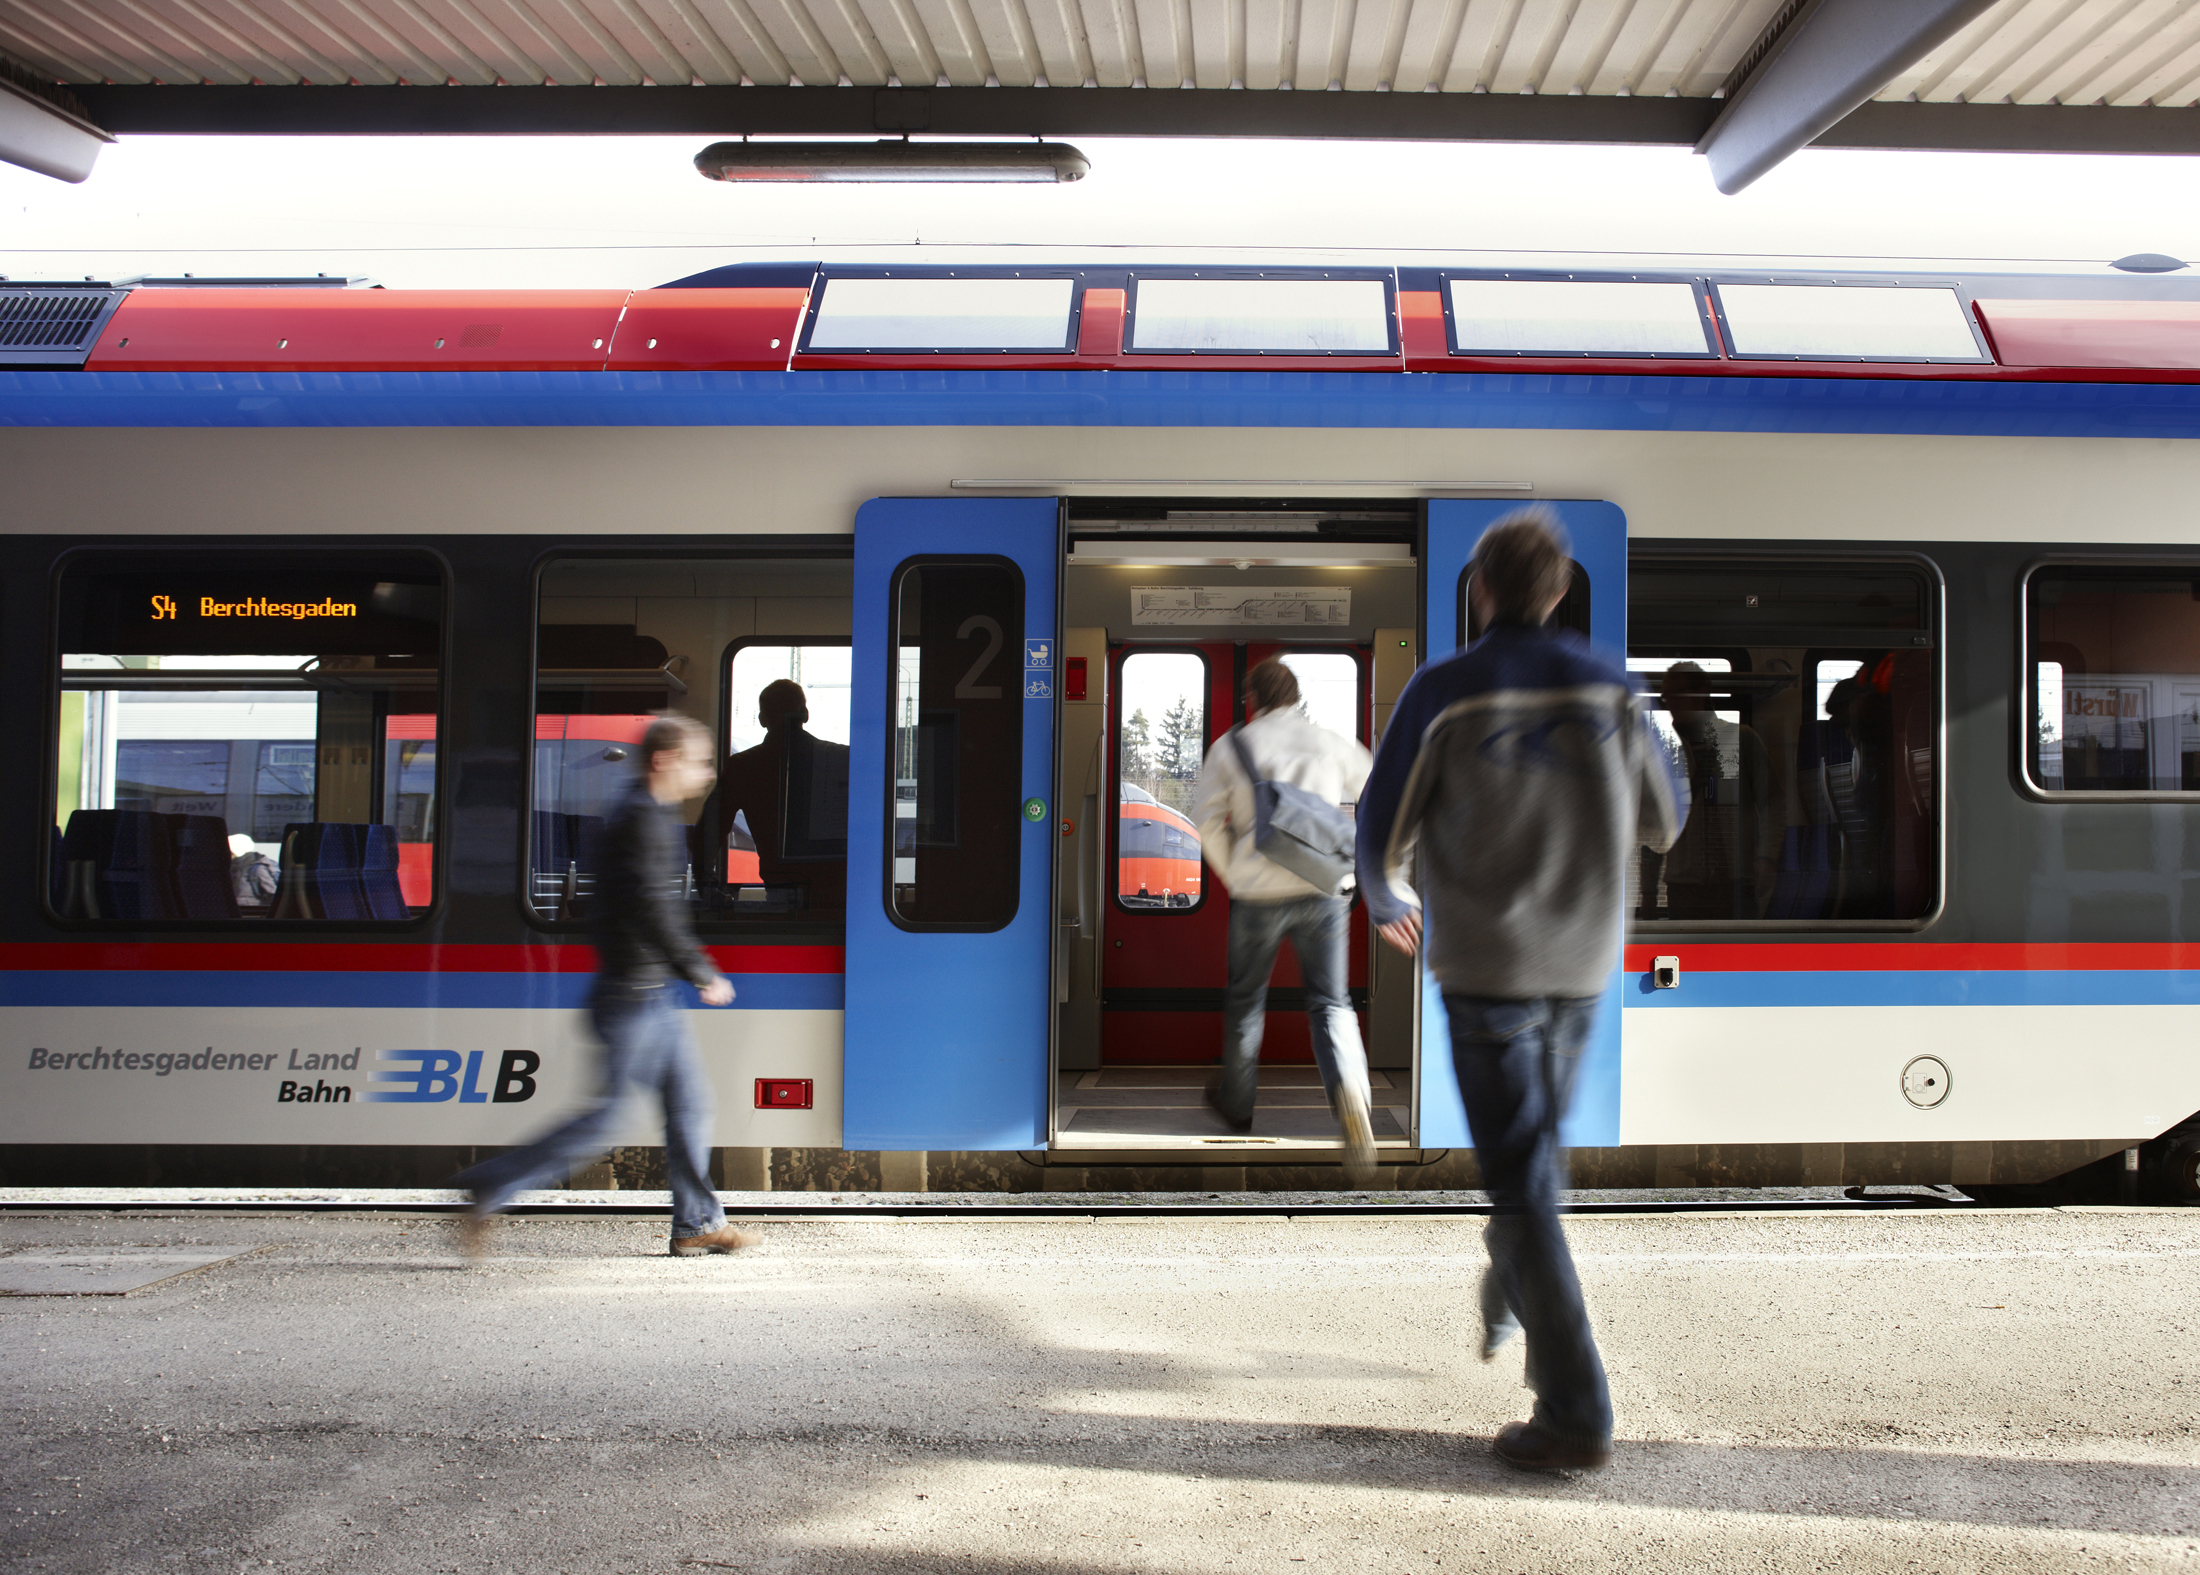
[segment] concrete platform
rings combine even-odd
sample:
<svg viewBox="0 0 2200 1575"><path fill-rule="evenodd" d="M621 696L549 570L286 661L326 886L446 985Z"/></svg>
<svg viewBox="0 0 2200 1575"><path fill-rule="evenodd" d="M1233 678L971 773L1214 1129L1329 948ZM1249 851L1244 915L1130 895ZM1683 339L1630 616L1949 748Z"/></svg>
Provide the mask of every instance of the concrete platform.
<svg viewBox="0 0 2200 1575"><path fill-rule="evenodd" d="M1572 1228L1614 1383L1621 1443L1611 1471L1575 1481L1518 1476L1487 1455L1487 1437L1524 1408L1517 1353L1484 1367L1471 1347L1480 1222L1441 1219L841 1219L771 1224L765 1247L731 1259L669 1260L661 1226L635 1218L512 1221L488 1267L459 1267L440 1222L373 1216L13 1215L0 1222L0 1249L76 1256L262 1249L130 1297L0 1302L0 1565L12 1570L745 1571L1098 1575L1102 1572L1912 1570L2200 1569L2200 1386L2192 1356L2200 1277L2200 1211L1919 1211L1860 1215L1589 1217Z"/></svg>

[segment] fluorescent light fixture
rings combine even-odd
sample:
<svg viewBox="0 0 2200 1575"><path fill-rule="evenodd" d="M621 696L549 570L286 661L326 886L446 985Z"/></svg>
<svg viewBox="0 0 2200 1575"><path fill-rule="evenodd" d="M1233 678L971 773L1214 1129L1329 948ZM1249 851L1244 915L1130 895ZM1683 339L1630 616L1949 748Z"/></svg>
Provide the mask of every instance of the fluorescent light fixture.
<svg viewBox="0 0 2200 1575"><path fill-rule="evenodd" d="M1811 285L1749 285L1724 283L1714 286L1736 355L1811 359L1936 360L1978 362L1986 360L1955 291L1942 287Z"/></svg>
<svg viewBox="0 0 2200 1575"><path fill-rule="evenodd" d="M695 166L706 178L733 183L816 182L855 183L1055 183L1081 180L1089 171L1089 160L1072 145L1045 142L949 143L882 140L875 142L719 142L696 155Z"/></svg>
<svg viewBox="0 0 2200 1575"><path fill-rule="evenodd" d="M1683 282L1472 279L1448 280L1456 345L1459 353L1706 356L1712 354L1693 287Z"/></svg>
<svg viewBox="0 0 2200 1575"><path fill-rule="evenodd" d="M1341 568L1410 567L1416 562L1410 544L1332 540L1304 541L1247 540L1194 540L1165 538L1142 540L1104 541L1078 540L1071 545L1070 563L1138 567L1235 565L1268 567Z"/></svg>

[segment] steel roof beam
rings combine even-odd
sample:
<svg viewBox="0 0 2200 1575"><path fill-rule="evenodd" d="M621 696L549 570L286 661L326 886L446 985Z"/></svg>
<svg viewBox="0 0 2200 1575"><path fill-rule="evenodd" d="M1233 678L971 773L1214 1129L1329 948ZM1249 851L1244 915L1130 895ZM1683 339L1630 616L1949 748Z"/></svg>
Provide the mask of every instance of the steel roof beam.
<svg viewBox="0 0 2200 1575"><path fill-rule="evenodd" d="M726 87L275 87L85 85L71 89L98 124L118 134L405 135L647 134L853 136L889 135L1281 137L1693 146L1721 109L1720 100L1533 95L1048 88L903 89ZM2132 107L1869 102L1816 138L1815 145L1860 148L2200 155L2200 110Z"/></svg>
<svg viewBox="0 0 2200 1575"><path fill-rule="evenodd" d="M101 147L115 138L83 116L80 106L67 92L36 81L26 73L8 69L5 61L0 59L0 161L72 183L83 182L91 172Z"/></svg>
<svg viewBox="0 0 2200 1575"><path fill-rule="evenodd" d="M1995 0L1802 0L1784 7L1744 57L1746 76L1730 86L1716 119L1695 146L1709 160L1717 189L1730 195L1739 192L1797 150L1814 141L1868 101L1903 70L1989 8Z"/></svg>

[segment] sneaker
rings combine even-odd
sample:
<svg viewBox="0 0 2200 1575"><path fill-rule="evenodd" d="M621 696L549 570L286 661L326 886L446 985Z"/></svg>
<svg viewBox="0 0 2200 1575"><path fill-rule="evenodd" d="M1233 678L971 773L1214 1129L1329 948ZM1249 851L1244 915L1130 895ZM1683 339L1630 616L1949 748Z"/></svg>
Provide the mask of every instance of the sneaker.
<svg viewBox="0 0 2200 1575"><path fill-rule="evenodd" d="M1534 1421L1509 1423L1497 1434L1492 1451L1504 1462L1522 1470L1550 1473L1567 1473L1599 1470L1609 1465L1613 1454L1609 1440L1589 1445L1564 1439Z"/></svg>
<svg viewBox="0 0 2200 1575"><path fill-rule="evenodd" d="M1336 1101L1336 1113L1344 1134L1344 1174L1350 1187L1364 1190L1374 1185L1377 1175L1376 1152L1367 1093L1356 1087L1348 1087L1339 1091Z"/></svg>
<svg viewBox="0 0 2200 1575"><path fill-rule="evenodd" d="M492 1239L497 1216L469 1207L456 1222L457 1247L462 1257L472 1263L480 1263L491 1257Z"/></svg>
<svg viewBox="0 0 2200 1575"><path fill-rule="evenodd" d="M759 1245L763 1239L760 1234L727 1222L712 1231L671 1237L670 1250L673 1256L690 1256L710 1254L726 1254Z"/></svg>
<svg viewBox="0 0 2200 1575"><path fill-rule="evenodd" d="M1220 1072L1208 1077L1203 1090L1203 1101L1231 1131L1242 1134L1251 1132L1253 1124L1252 1115L1238 1117L1224 1107L1220 1101L1222 1078Z"/></svg>

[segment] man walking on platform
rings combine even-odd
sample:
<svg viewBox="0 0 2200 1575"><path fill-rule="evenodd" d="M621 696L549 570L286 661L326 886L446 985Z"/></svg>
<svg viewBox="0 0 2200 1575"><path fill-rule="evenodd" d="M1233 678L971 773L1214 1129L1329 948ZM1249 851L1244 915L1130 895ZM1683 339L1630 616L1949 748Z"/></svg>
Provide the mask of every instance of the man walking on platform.
<svg viewBox="0 0 2200 1575"><path fill-rule="evenodd" d="M1506 1462L1531 1470L1592 1470L1610 1461L1612 1418L1607 1384L1557 1210L1567 1174L1557 1131L1620 945L1626 866L1638 846L1670 848L1686 815L1687 796L1620 660L1546 624L1570 585L1569 547L1550 513L1534 509L1492 526L1475 548L1469 597L1487 632L1467 650L1424 667L1401 693L1360 806L1357 850L1361 889L1384 940L1410 955L1424 939L1449 1020L1453 1060L1483 1181L1495 1209L1484 1234L1490 1261L1482 1286L1483 1359L1524 1326L1534 1418L1504 1427L1493 1447Z"/></svg>
<svg viewBox="0 0 2200 1575"><path fill-rule="evenodd" d="M1282 940L1290 936L1305 985L1312 1046L1325 1089L1344 1134L1346 1176L1353 1186L1371 1185L1375 1168L1367 1059L1347 983L1348 896L1324 890L1258 851L1256 790L1269 783L1289 784L1332 806L1356 801L1371 765L1367 751L1355 741L1318 726L1300 714L1298 679L1281 659L1270 658L1249 670L1244 681L1252 718L1211 748L1200 773L1195 808L1203 859L1230 892L1222 1070L1207 1088L1207 1101L1233 1130L1252 1129L1268 984ZM1338 833L1338 848L1349 849L1349 824ZM1352 873L1340 858L1337 884Z"/></svg>
<svg viewBox="0 0 2200 1575"><path fill-rule="evenodd" d="M699 724L684 716L664 714L651 723L640 744L642 770L613 814L603 839L594 907L599 968L591 1006L592 1023L604 1047L601 1087L588 1108L538 1140L472 1167L454 1180L473 1193L460 1238L469 1256L481 1256L492 1217L521 1192L561 1179L576 1163L602 1152L622 1098L631 1090L655 1093L664 1106L667 1169L673 1201L672 1254L726 1253L758 1242L756 1234L727 1223L708 1176L712 1119L711 1091L682 1008L668 983L674 975L695 987L704 1006L730 1005L735 992L697 943L679 893L685 843L676 808L709 787L713 777L711 738Z"/></svg>

